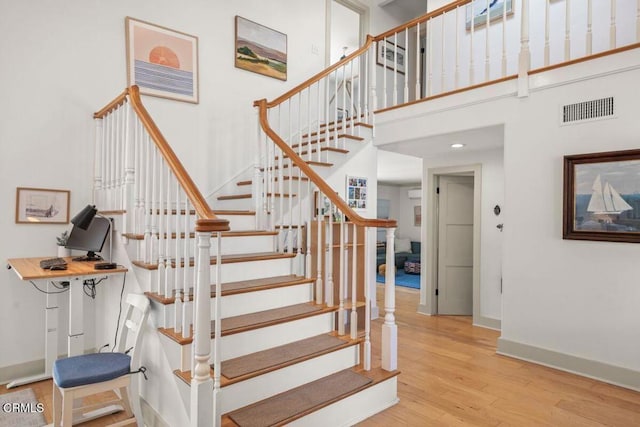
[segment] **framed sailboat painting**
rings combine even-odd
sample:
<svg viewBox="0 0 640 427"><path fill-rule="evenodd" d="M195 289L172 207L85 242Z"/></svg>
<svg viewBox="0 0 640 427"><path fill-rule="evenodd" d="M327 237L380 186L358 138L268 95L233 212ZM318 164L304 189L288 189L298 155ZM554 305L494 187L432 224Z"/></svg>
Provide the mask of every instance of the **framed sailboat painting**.
<svg viewBox="0 0 640 427"><path fill-rule="evenodd" d="M619 151L565 156L564 163L563 238L569 239L627 242L640 243L640 150Z"/></svg>

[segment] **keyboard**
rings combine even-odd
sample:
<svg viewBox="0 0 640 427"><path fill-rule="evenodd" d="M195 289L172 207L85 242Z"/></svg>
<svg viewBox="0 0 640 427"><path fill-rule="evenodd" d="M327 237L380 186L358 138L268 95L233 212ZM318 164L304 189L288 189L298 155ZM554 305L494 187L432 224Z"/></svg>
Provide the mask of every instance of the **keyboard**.
<svg viewBox="0 0 640 427"><path fill-rule="evenodd" d="M56 266L66 266L67 262L62 258L51 258L49 259L45 259L40 261L40 267L44 269L51 269L51 267Z"/></svg>

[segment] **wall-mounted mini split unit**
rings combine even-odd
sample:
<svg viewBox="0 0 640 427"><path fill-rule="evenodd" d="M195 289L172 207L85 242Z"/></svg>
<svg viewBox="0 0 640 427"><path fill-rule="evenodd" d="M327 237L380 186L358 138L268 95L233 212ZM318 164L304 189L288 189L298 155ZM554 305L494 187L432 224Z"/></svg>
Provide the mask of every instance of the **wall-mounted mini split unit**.
<svg viewBox="0 0 640 427"><path fill-rule="evenodd" d="M561 125L565 125L582 123L590 121L611 118L615 118L614 97L608 97L606 98L581 102L562 106L561 111Z"/></svg>
<svg viewBox="0 0 640 427"><path fill-rule="evenodd" d="M422 195L422 190L420 189L412 189L408 190L408 195L409 199L421 199Z"/></svg>

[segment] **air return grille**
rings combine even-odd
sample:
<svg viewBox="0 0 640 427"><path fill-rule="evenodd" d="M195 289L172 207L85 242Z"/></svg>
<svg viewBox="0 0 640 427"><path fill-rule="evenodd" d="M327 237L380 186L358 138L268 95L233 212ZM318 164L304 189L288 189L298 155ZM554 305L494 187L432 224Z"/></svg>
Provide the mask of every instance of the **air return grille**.
<svg viewBox="0 0 640 427"><path fill-rule="evenodd" d="M596 100L582 102L563 106L562 111L562 124L570 124L598 119L606 118L614 116L614 97L609 97Z"/></svg>

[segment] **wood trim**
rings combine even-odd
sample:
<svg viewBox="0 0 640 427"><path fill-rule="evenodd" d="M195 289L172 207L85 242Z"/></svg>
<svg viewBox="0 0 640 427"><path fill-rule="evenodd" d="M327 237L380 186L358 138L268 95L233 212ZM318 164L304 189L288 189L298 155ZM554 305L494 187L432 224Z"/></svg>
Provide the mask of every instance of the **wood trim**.
<svg viewBox="0 0 640 427"><path fill-rule="evenodd" d="M111 112L115 109L127 102L127 96L129 93L129 88L127 88L119 95L113 100L100 110L93 115L94 119L103 119L107 114Z"/></svg>
<svg viewBox="0 0 640 427"><path fill-rule="evenodd" d="M606 51L595 54L556 64L528 71L528 75L532 75L567 66L596 59L614 54L620 53L628 50L632 50L640 47L640 43L636 43Z"/></svg>
<svg viewBox="0 0 640 427"><path fill-rule="evenodd" d="M94 118L101 118L116 107L122 104L128 95L129 100L139 119L144 126L189 199L195 210L199 218L196 224L196 231L225 231L229 230L229 224L227 220L217 218L208 204L157 126L142 103L138 86L134 85L128 88L119 96L98 112L94 114Z"/></svg>
<svg viewBox="0 0 640 427"><path fill-rule="evenodd" d="M375 114L381 113L417 104L452 95L487 86L504 82L511 80L517 79L519 75L511 75L502 78L489 81L475 85L446 92L436 95L429 97L416 100L394 106L381 109L374 111Z"/></svg>
<svg viewBox="0 0 640 427"><path fill-rule="evenodd" d="M396 220L368 219L364 218L351 209L343 199L337 195L333 189L301 158L297 154L283 139L270 128L267 117L267 101L264 99L256 102L259 109L259 116L260 124L265 132L292 161L320 190L326 196L337 206L339 210L349 217L352 222L359 226L388 228L398 226Z"/></svg>

